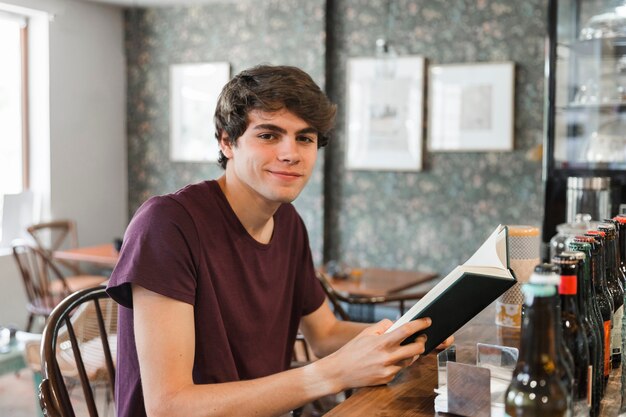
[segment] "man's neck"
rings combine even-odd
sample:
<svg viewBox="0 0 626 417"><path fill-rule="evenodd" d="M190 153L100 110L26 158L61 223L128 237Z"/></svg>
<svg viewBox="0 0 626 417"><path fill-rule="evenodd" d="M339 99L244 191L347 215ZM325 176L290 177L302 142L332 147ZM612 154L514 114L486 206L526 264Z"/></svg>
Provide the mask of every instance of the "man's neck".
<svg viewBox="0 0 626 417"><path fill-rule="evenodd" d="M235 214L246 230L254 239L261 243L267 244L271 239L273 232L274 225L273 216L281 203L268 204L255 194L247 187L243 184L237 181L229 180L229 175L225 174L216 180Z"/></svg>

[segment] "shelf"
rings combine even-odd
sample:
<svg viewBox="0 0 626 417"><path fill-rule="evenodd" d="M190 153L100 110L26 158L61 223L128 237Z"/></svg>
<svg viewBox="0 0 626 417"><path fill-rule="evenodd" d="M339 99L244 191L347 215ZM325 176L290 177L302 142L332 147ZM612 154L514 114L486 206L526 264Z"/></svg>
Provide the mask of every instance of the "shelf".
<svg viewBox="0 0 626 417"><path fill-rule="evenodd" d="M586 55L593 56L600 52L602 57L613 57L626 55L626 37L616 37L612 38L603 38L584 40L575 40L568 42L558 42L556 45L567 48L581 55Z"/></svg>
<svg viewBox="0 0 626 417"><path fill-rule="evenodd" d="M598 104L593 103L587 104L575 103L571 103L566 106L556 106L557 110L566 112L567 111L586 111L595 110L599 112L607 113L622 112L626 111L626 101L622 101L620 102L610 102Z"/></svg>
<svg viewBox="0 0 626 417"><path fill-rule="evenodd" d="M554 168L564 170L564 169L577 170L590 170L613 171L617 171L626 170L626 161L622 162L590 162L568 161L562 161L554 160Z"/></svg>

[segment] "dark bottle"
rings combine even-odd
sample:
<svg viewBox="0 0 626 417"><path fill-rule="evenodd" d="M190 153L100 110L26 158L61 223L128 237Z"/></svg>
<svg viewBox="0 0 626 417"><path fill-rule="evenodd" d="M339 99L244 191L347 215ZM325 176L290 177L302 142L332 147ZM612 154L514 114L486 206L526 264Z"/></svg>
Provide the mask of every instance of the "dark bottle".
<svg viewBox="0 0 626 417"><path fill-rule="evenodd" d="M604 343L604 390L607 385L611 368L611 332L613 317L613 299L607 284L605 275L604 240L604 232L590 230L585 235L594 238L591 242L591 274L596 292L597 302L602 316L605 340Z"/></svg>
<svg viewBox="0 0 626 417"><path fill-rule="evenodd" d="M597 400L597 411L599 414L599 404L604 392L604 330L602 318L598 305L594 287L591 276L591 243L593 238L582 236L576 236L569 246L572 251L578 251L586 255L582 260L581 269L579 266L579 273L582 272L582 276L584 288L584 303L587 309L588 316L591 326L591 330L595 337L598 356L594 372L595 376L594 381L594 407Z"/></svg>
<svg viewBox="0 0 626 417"><path fill-rule="evenodd" d="M622 321L624 309L624 289L620 277L620 271L617 264L617 241L616 241L618 229L612 220L606 220L606 223L598 225L598 230L605 233L605 253L606 277L608 286L610 291L613 296L613 319L611 333L611 364L613 369L617 369L621 365L622 345Z"/></svg>
<svg viewBox="0 0 626 417"><path fill-rule="evenodd" d="M586 267L587 257L584 252L568 250L563 254L572 255L577 259L577 290L578 302L581 324L587 338L589 350L591 371L590 378L592 394L590 415L593 417L600 415L600 404L602 396L602 389L603 373L602 369L603 359L602 345L603 341L602 337L603 333L599 327L594 327L595 320L592 316L592 309L589 305L589 293L591 284L587 273L585 277L585 271L590 267ZM578 243L578 245L588 245L585 243Z"/></svg>
<svg viewBox="0 0 626 417"><path fill-rule="evenodd" d="M591 411L592 399L593 366L590 358L589 345L583 324L583 319L580 311L578 294L578 275L579 259L571 252L566 251L554 257L551 261L561 269L559 290L561 309L562 336L566 345L572 354L574 362L573 407L573 416L589 416Z"/></svg>
<svg viewBox="0 0 626 417"><path fill-rule="evenodd" d="M569 415L568 402L568 394L559 377L558 371L555 334L556 322L556 316L555 305L552 301L557 291L553 285L524 284L522 288L524 295L525 314L522 323L519 357L511 382L505 393L505 414L512 417L564 417Z"/></svg>
<svg viewBox="0 0 626 417"><path fill-rule="evenodd" d="M559 376L568 394L568 408L573 412L574 384L574 368L575 364L573 356L571 352L565 343L562 335L561 316L561 303L557 290L551 300L554 305L555 317L555 338L557 358L557 368ZM543 263L536 266L533 272L529 278L529 283L540 285L550 285L557 289L560 282L560 268L553 264L547 263Z"/></svg>
<svg viewBox="0 0 626 417"><path fill-rule="evenodd" d="M591 281L593 284L594 293L593 297L599 311L602 322L603 338L603 344L602 348L604 363L602 368L604 381L603 387L605 388L609 378L609 373L611 370L611 320L613 316L613 300L604 281L604 261L602 258L601 236L595 236L591 235L579 238L574 238L574 241L583 240L590 245L590 252L587 254L591 261Z"/></svg>
<svg viewBox="0 0 626 417"><path fill-rule="evenodd" d="M622 272L622 283L626 291L626 215L619 215L614 218L619 224L619 245L618 253L620 261L619 266Z"/></svg>

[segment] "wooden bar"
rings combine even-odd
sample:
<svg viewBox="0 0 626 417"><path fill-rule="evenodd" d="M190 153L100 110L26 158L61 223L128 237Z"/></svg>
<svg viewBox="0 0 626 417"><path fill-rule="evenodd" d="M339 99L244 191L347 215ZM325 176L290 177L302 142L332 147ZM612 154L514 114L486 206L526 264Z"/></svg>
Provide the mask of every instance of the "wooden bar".
<svg viewBox="0 0 626 417"><path fill-rule="evenodd" d="M437 362L436 351L421 358L408 368L400 372L392 382L384 386L360 388L349 398L326 414L327 417L350 417L373 416L398 417L423 417L436 415L434 410L435 390L437 386ZM495 307L493 303L455 334L457 350L457 361L475 364L475 347L477 342L496 344L515 347L519 346L519 329L499 327L495 325ZM611 373L608 387L601 406L601 417L616 417L619 411L621 379L621 370L616 370ZM450 415L445 412L437 415ZM450 314L455 314L452 307Z"/></svg>

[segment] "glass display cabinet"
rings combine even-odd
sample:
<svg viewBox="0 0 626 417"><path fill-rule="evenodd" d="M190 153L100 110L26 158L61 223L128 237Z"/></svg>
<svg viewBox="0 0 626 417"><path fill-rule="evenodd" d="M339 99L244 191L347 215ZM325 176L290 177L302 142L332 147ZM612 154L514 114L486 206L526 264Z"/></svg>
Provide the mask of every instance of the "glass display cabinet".
<svg viewBox="0 0 626 417"><path fill-rule="evenodd" d="M542 240L547 243L556 232L556 225L566 222L568 177L604 177L609 179L607 187L610 194L610 215L616 214L626 194L626 0L549 0L548 35L546 54L546 94L543 180L545 189L545 200Z"/></svg>

